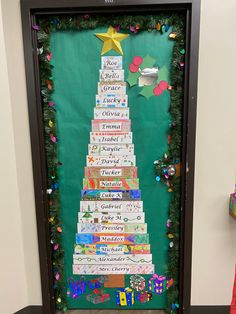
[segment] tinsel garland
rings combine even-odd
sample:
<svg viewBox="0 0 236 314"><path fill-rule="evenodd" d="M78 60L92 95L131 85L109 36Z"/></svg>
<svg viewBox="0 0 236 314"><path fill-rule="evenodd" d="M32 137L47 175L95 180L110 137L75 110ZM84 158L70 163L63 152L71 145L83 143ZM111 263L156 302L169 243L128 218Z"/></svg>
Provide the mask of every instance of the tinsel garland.
<svg viewBox="0 0 236 314"><path fill-rule="evenodd" d="M50 49L50 34L54 31L77 31L112 25L117 30L128 32L133 35L136 35L143 31L157 31L162 34L168 31L170 26L173 28L169 35L169 39L174 41L173 55L171 69L171 107L170 105L171 123L168 137L169 145L169 150L162 159L154 162L157 174L156 180L167 183L169 192L172 192L172 196L167 224L168 230L167 235L170 240L168 271L168 277L174 279L174 285L167 290L168 298L168 313L178 313L179 305L178 279L179 259L179 245L180 179L176 174L177 168L180 164L181 142L181 132L182 102L183 94L182 87L183 83L184 51L184 18L178 14L172 14L169 16L166 14L142 16L136 15L86 15L60 16L52 16L45 18L40 18L35 25L32 25L33 30L37 33L41 88L42 107L44 119L45 133L45 145L47 158L48 188L48 203L49 211L48 216L51 240L52 264L52 269L54 277L54 295L56 308L63 311L67 311L66 290L66 285L64 275L64 254L61 235L63 231L61 227L60 200L60 194L58 180L58 171L61 164L58 159L58 152L57 145L58 141L56 123L56 106L52 99L52 95L54 88L52 74L52 66L50 62L52 55ZM172 173L168 176L168 171Z"/></svg>

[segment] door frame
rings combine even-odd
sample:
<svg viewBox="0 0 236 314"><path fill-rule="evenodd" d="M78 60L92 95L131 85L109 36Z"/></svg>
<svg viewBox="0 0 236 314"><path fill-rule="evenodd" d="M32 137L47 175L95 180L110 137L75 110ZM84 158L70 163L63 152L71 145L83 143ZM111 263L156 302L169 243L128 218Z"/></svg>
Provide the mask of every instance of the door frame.
<svg viewBox="0 0 236 314"><path fill-rule="evenodd" d="M52 14L88 13L127 12L170 10L180 10L186 13L186 51L184 87L183 130L182 167L181 204L181 223L182 229L180 242L181 246L180 253L180 313L190 314L191 292L192 243L193 217L194 183L195 148L196 124L197 94L198 60L200 14L200 0L46 0L21 0L21 8L24 50L30 131L33 169L37 225L41 280L43 309L43 313L48 314L55 313L52 271L51 267L50 236L48 218L47 193L47 179L44 143L44 131L41 103L39 71L36 35L31 26L36 23L36 16Z"/></svg>

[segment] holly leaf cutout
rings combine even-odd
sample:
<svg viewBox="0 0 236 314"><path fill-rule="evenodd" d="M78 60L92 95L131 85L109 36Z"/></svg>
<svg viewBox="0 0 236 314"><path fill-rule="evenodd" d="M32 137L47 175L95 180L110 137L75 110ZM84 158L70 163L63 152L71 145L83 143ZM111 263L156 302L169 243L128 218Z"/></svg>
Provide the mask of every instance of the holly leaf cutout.
<svg viewBox="0 0 236 314"><path fill-rule="evenodd" d="M131 87L138 84L138 79L140 75L140 73L138 72L134 72L136 73L129 72L127 79L128 80L126 80L130 87Z"/></svg>
<svg viewBox="0 0 236 314"><path fill-rule="evenodd" d="M144 86L140 92L139 95L143 96L147 99L148 99L152 96L154 95L153 92L153 90L156 84L155 84L148 86Z"/></svg>
<svg viewBox="0 0 236 314"><path fill-rule="evenodd" d="M166 66L164 66L160 68L158 72L158 76L157 83L158 83L163 80L163 81L167 81L168 83L169 76L169 72Z"/></svg>
<svg viewBox="0 0 236 314"><path fill-rule="evenodd" d="M156 60L148 55L144 57L143 60L142 64L140 66L141 69L148 68L146 67L150 68L154 66L156 62Z"/></svg>

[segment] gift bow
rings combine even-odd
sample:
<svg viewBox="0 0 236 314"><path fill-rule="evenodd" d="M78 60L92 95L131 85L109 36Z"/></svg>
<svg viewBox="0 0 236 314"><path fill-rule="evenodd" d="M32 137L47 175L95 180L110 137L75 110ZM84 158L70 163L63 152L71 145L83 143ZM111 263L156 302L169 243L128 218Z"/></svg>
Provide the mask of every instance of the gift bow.
<svg viewBox="0 0 236 314"><path fill-rule="evenodd" d="M166 276L161 275L153 274L153 277L149 279L152 279L150 280L157 279L161 281L165 280L166 278Z"/></svg>
<svg viewBox="0 0 236 314"><path fill-rule="evenodd" d="M90 279L90 282L93 283L97 283L98 281L97 277L96 279Z"/></svg>
<svg viewBox="0 0 236 314"><path fill-rule="evenodd" d="M102 295L103 291L103 289L97 289L97 288L93 290L93 294L94 293L98 295Z"/></svg>

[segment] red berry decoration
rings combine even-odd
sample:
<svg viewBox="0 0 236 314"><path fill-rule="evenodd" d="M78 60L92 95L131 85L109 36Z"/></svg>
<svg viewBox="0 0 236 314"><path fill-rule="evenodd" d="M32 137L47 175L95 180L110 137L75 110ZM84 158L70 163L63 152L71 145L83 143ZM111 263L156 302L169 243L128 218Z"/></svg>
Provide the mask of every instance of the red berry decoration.
<svg viewBox="0 0 236 314"><path fill-rule="evenodd" d="M133 64L137 66L138 66L143 62L143 58L140 56L135 56L132 61Z"/></svg>
<svg viewBox="0 0 236 314"><path fill-rule="evenodd" d="M166 81L162 80L163 81L160 81L159 85L158 85L160 89L164 91L165 90L168 88L168 83Z"/></svg>
<svg viewBox="0 0 236 314"><path fill-rule="evenodd" d="M161 95L163 91L159 86L158 84L153 90L154 95L156 96L160 96Z"/></svg>
<svg viewBox="0 0 236 314"><path fill-rule="evenodd" d="M139 68L138 66L132 63L129 65L129 70L134 73L138 72Z"/></svg>

